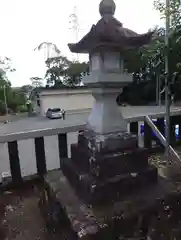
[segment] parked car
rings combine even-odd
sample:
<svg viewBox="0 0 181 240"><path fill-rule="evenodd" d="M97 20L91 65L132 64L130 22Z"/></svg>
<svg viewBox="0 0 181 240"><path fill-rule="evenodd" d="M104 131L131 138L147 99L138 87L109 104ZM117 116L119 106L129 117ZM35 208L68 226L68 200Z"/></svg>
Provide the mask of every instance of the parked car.
<svg viewBox="0 0 181 240"><path fill-rule="evenodd" d="M50 119L57 119L62 118L62 112L60 108L49 108L46 113L46 117Z"/></svg>

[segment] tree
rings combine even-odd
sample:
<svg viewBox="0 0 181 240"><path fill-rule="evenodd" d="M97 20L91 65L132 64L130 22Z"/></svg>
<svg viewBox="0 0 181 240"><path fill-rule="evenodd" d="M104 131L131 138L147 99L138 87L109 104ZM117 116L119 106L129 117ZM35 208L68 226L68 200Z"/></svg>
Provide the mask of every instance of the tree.
<svg viewBox="0 0 181 240"><path fill-rule="evenodd" d="M45 63L47 68L46 72L45 77L47 83L47 87L55 86L56 87L60 87L64 85L69 86L75 86L79 84L80 84L83 75L88 74L89 70L88 63L85 62L81 63L77 61L72 61L67 58L67 57L63 56L58 48L55 43L49 42L42 42L38 47L33 50L39 50L46 49L46 58ZM52 57L51 52L53 52L53 56Z"/></svg>
<svg viewBox="0 0 181 240"><path fill-rule="evenodd" d="M9 103L13 98L11 96L12 89L11 88L11 84L9 80L8 81L7 73L10 72L15 71L14 67L13 69L12 66L11 59L7 57L0 57L0 92L1 110L1 115L4 111L4 107L6 109L5 111L6 113L7 107Z"/></svg>
<svg viewBox="0 0 181 240"><path fill-rule="evenodd" d="M21 85L20 92L26 95L27 96L29 96L32 90L33 90L33 86L31 85L23 85L22 87Z"/></svg>
<svg viewBox="0 0 181 240"><path fill-rule="evenodd" d="M47 71L45 77L47 81L47 85L52 86L60 86L64 85L69 86L74 86L78 85L81 82L82 78L83 75L88 74L89 70L89 64L85 62L81 63L76 61L71 61L69 60L65 57L61 55L62 56L47 59L46 63L47 67Z"/></svg>
<svg viewBox="0 0 181 240"><path fill-rule="evenodd" d="M25 94L20 90L22 89L14 89L11 87L11 83L8 79L8 72L12 72L16 70L12 67L12 63L10 58L6 57L0 57L0 114L2 114L6 113L6 105L7 103L7 107L13 111L16 112L19 106L24 106L26 101ZM5 95L6 97L6 104L5 101Z"/></svg>
<svg viewBox="0 0 181 240"><path fill-rule="evenodd" d="M45 76L46 81L47 79L47 84L50 86L60 85L63 84L63 79L66 74L67 70L69 66L70 62L67 58L61 55L58 57L56 57L47 59L46 63L47 69Z"/></svg>
<svg viewBox="0 0 181 240"><path fill-rule="evenodd" d="M64 77L64 84L70 86L76 86L80 84L82 80L82 77L85 75L89 73L89 63L83 62L82 63L78 62L70 62L69 67L67 69L66 75Z"/></svg>
<svg viewBox="0 0 181 240"><path fill-rule="evenodd" d="M10 72L16 71L15 68L12 67L12 62L10 58L6 57L0 57L0 69L4 71L5 73Z"/></svg>
<svg viewBox="0 0 181 240"><path fill-rule="evenodd" d="M165 19L166 15L169 14L171 22L171 29L175 29L179 26L180 28L181 20L181 1L179 0L170 0L170 5L169 9L166 9L166 7L165 0L155 0L154 2L154 6L157 11L159 11L160 15L162 19Z"/></svg>
<svg viewBox="0 0 181 240"><path fill-rule="evenodd" d="M170 86L172 90L172 95L179 96L181 93L181 84L178 84L181 79L180 73L181 73L181 21L181 1L179 0L170 0L169 9L166 9L166 7L165 2L164 2L160 0L155 0L154 5L156 9L157 10L158 10L161 16L161 18L166 18L167 15L169 15L171 21L169 37L169 46L168 53L169 59L168 57L169 63L169 74ZM178 73L177 76L177 81L173 80L176 72Z"/></svg>
<svg viewBox="0 0 181 240"><path fill-rule="evenodd" d="M30 80L32 84L32 87L37 88L43 86L43 79L39 77L31 77Z"/></svg>
<svg viewBox="0 0 181 240"><path fill-rule="evenodd" d="M27 93L27 92L32 90L32 86L28 84L26 85L21 86L20 90L23 92Z"/></svg>
<svg viewBox="0 0 181 240"><path fill-rule="evenodd" d="M128 68L129 72L135 72L137 76L136 82L131 86L124 89L122 96L125 96L125 99L133 99L134 93L136 92L140 99L148 101L154 101L155 99L156 80L155 77L159 77L161 80L162 90L164 90L164 72L165 54L167 50L165 47L165 29L157 27L154 30L154 34L153 38L150 43L146 46L140 48L139 51L135 50L130 50L128 56L130 61L126 62L126 68ZM170 10L166 10L165 4L165 0L155 0L154 4L155 8L159 11L161 18L165 18L167 13L170 15L171 23L169 38L169 47L168 51L169 57L169 77L172 93L176 96L181 96L181 84L178 83L181 82L181 0L170 0ZM174 75L177 71L177 81L173 80ZM142 84L142 80L146 80L147 78L151 80ZM137 102L133 100L132 102Z"/></svg>

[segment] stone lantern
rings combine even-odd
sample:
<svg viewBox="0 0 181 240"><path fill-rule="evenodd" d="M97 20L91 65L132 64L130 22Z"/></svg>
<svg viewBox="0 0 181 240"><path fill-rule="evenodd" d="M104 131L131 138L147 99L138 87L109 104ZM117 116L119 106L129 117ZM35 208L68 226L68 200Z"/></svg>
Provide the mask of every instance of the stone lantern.
<svg viewBox="0 0 181 240"><path fill-rule="evenodd" d="M148 42L151 37L151 33L147 33L142 35L137 34L130 30L123 27L121 23L113 17L116 7L113 0L104 0L100 3L99 10L102 18L98 21L97 25L93 25L89 33L79 42L75 44L69 44L69 47L72 52L81 53L89 53L90 65L90 75L83 78L83 84L91 88L92 88L92 93L96 101L89 118L87 122L87 127L97 134L104 134L118 132L127 132L127 125L121 114L116 103L116 96L120 93L122 88L133 81L132 74L127 74L124 70L124 64L125 52L126 50L134 47L138 47Z"/></svg>
<svg viewBox="0 0 181 240"><path fill-rule="evenodd" d="M90 75L84 78L85 85L92 89L92 93L95 98L95 103L85 126L79 133L78 142L71 145L71 158L65 158L67 151L61 145L65 146L66 134L60 134L59 140L61 163L61 169L50 171L43 177L44 186L41 192L40 206L48 226L54 227L57 233L61 233L60 238L86 240L126 239L169 239L181 233L172 229L178 229L180 206L180 185L160 176L158 181L158 175L156 167L149 164L148 157L148 150L137 146L137 137L127 133L126 123L116 105L116 96L122 87L132 82L132 76L126 73L124 69L124 62L127 50L131 47L138 47L148 42L151 37L151 33L139 35L128 29L123 28L122 24L113 17L116 6L113 0L102 0L99 7L101 18L82 39L79 43L69 45L71 51L77 53L89 53L90 59Z"/></svg>
<svg viewBox="0 0 181 240"><path fill-rule="evenodd" d="M127 51L133 48L137 48L149 42L152 36L151 32L144 34L138 34L124 27L114 16L116 6L113 0L102 0L99 6L101 18L81 40L75 44L68 44L71 51L75 53L89 53L90 75L83 77L83 83L87 86L92 89L92 94L96 100L86 124L85 129L79 133L78 139L78 143L71 146L72 154L71 163L67 166L65 165L68 179L79 179L77 184L73 181L85 194L86 199L89 195L91 199L98 198L104 199L106 194L107 189L114 189L112 196L120 191L124 193L123 189L131 187L130 182L134 185L146 183L145 176L151 182L155 182L157 178L157 169L148 165L148 157L145 153L145 151L138 148L138 138L127 132L127 124L122 115L120 110L117 105L116 98L124 86L130 84L133 80L132 74L128 74L124 67L124 63ZM119 190L114 190L117 185Z"/></svg>

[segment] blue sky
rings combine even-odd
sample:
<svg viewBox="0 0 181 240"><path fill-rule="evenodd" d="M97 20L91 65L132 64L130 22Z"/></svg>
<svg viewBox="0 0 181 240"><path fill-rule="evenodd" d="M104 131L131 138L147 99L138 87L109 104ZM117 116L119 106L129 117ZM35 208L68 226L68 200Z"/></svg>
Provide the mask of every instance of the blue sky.
<svg viewBox="0 0 181 240"><path fill-rule="evenodd" d="M0 16L1 29L0 46L0 56L7 56L11 58L16 71L9 76L13 86L19 86L31 83L29 79L36 76L43 77L45 72L45 66L44 61L45 55L44 51L39 52L34 50L40 43L46 41L55 43L63 54L71 58L73 57L66 44L75 41L75 35L71 29L70 19L69 16L73 13L75 4L76 5L80 31L79 32L79 39L88 32L92 24L96 23L100 17L99 14L98 7L100 0L35 0L0 0L1 11ZM153 10L153 0L115 0L117 7L115 16L124 24L124 26L140 33L146 32L148 29L160 24L159 14ZM82 61L88 57L84 55L79 57Z"/></svg>

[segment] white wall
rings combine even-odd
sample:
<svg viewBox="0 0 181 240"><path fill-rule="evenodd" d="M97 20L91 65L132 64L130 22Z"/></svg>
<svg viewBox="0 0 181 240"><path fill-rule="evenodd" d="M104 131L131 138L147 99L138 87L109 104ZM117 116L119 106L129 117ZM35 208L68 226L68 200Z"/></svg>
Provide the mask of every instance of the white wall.
<svg viewBox="0 0 181 240"><path fill-rule="evenodd" d="M54 94L42 94L40 97L40 112L42 116L45 115L46 112L48 108L58 108L65 109L65 111L74 111L92 108L94 102L94 98L92 96L90 92L84 92L80 93L80 89L79 92L64 93Z"/></svg>
<svg viewBox="0 0 181 240"><path fill-rule="evenodd" d="M20 164L20 168L22 177L29 176L36 174L37 174L37 165L34 140L32 139L26 139L28 140L24 140L18 141L18 149ZM57 135L52 135L54 136L50 136L44 137L45 150L46 164L47 170L59 169L60 167L60 160L59 155L58 142ZM0 143L0 183L1 181L2 174L8 176L6 177L11 177L10 161L9 159L8 148L7 143ZM71 156L70 149L70 145L77 142L77 132L67 133L68 155L69 159Z"/></svg>

